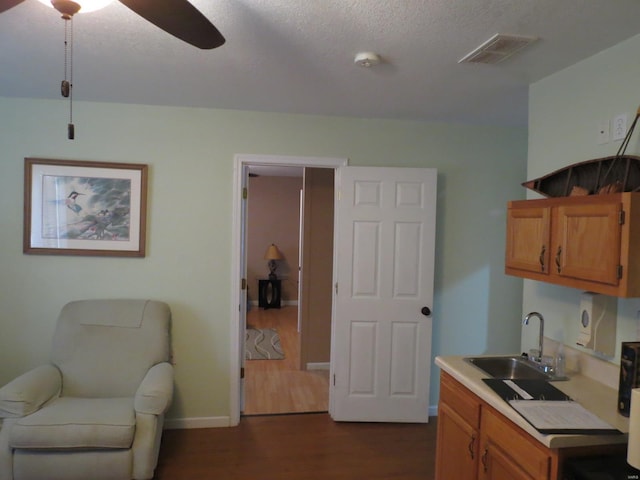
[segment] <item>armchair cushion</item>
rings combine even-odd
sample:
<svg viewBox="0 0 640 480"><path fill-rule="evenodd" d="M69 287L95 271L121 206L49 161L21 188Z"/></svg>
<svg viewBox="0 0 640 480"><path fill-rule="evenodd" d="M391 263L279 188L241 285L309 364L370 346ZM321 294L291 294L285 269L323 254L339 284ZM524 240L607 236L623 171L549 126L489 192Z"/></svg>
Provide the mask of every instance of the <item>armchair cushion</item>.
<svg viewBox="0 0 640 480"><path fill-rule="evenodd" d="M135 430L135 416L132 398L90 398L60 397L52 401L33 414L17 420L10 433L9 443L11 447L22 449L101 448L128 448L132 446Z"/></svg>
<svg viewBox="0 0 640 480"><path fill-rule="evenodd" d="M64 306L59 317L53 341L51 360L62 371L63 384L61 396L96 398L101 397L133 397L147 371L156 364L168 360L170 348L169 334L170 312L168 305L161 302L123 299L119 300L87 300L71 302Z"/></svg>
<svg viewBox="0 0 640 480"><path fill-rule="evenodd" d="M61 375L58 369L52 365L43 365L27 372L0 388L0 418L5 417L19 417L31 414L39 409L43 404L59 393L61 386Z"/></svg>
<svg viewBox="0 0 640 480"><path fill-rule="evenodd" d="M148 372L137 391L135 397L134 402L135 412L157 415L162 415L168 408L171 403L173 391L173 366L167 362L162 362L152 367Z"/></svg>

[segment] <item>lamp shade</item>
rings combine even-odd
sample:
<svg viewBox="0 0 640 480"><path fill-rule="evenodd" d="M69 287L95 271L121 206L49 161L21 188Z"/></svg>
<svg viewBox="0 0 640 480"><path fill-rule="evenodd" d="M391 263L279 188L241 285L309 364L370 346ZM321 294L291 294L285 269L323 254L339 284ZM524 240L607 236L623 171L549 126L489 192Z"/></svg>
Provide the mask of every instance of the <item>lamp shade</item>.
<svg viewBox="0 0 640 480"><path fill-rule="evenodd" d="M281 260L283 257L281 253L275 245L276 244L271 244L268 248L266 252L265 251L264 259L269 260Z"/></svg>

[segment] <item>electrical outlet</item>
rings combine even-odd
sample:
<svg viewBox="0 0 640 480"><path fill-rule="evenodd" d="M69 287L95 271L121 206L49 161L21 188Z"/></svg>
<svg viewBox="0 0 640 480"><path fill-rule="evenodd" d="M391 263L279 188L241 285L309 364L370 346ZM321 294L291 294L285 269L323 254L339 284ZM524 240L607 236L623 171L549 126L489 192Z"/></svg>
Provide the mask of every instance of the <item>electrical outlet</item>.
<svg viewBox="0 0 640 480"><path fill-rule="evenodd" d="M597 144L602 145L600 144L605 144L609 142L610 131L609 126L609 120L600 120L597 124Z"/></svg>
<svg viewBox="0 0 640 480"><path fill-rule="evenodd" d="M612 141L622 140L626 136L627 130L627 126L628 114L622 114L615 116L612 122Z"/></svg>

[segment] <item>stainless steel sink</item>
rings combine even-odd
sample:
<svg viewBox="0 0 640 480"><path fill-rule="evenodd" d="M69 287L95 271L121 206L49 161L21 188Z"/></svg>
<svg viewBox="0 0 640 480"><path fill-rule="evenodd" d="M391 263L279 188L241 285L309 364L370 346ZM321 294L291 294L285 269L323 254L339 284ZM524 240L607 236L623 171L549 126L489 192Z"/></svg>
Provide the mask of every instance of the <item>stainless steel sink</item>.
<svg viewBox="0 0 640 480"><path fill-rule="evenodd" d="M540 379L550 381L567 379L555 376L551 367L535 363L523 356L482 356L480 357L466 357L464 360L475 366L494 378L507 379Z"/></svg>

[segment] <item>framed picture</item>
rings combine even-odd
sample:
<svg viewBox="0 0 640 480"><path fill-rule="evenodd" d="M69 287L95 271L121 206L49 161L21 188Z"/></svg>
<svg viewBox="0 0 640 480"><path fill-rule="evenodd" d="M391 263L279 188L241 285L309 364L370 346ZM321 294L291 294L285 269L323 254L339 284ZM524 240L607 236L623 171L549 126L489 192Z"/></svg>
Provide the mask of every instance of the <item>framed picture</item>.
<svg viewBox="0 0 640 480"><path fill-rule="evenodd" d="M135 164L25 158L24 223L23 252L31 254L144 257L146 240L147 165Z"/></svg>

